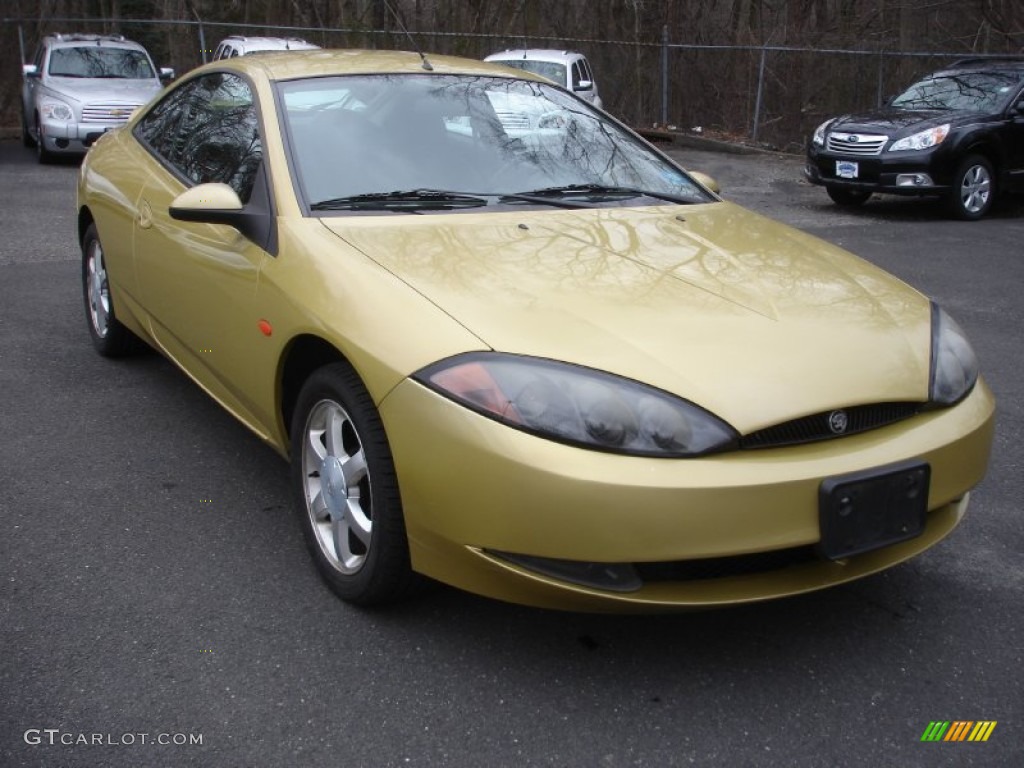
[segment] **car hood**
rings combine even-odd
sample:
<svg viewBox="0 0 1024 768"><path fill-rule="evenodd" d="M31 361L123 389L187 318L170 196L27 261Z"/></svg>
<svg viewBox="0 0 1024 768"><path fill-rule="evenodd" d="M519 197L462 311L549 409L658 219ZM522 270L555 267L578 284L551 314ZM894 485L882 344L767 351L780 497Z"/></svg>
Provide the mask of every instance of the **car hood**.
<svg viewBox="0 0 1024 768"><path fill-rule="evenodd" d="M325 226L425 296L495 350L554 359L608 371L662 388L706 407L744 433L799 416L863 403L926 400L928 385L930 345L930 306L928 300L891 276L844 251L727 202L682 207L594 209L485 214L411 215L324 218Z"/></svg>
<svg viewBox="0 0 1024 768"><path fill-rule="evenodd" d="M977 113L966 111L883 109L869 112L845 115L835 119L828 127L828 131L855 132L883 134L893 137L900 136L947 123L969 122L978 118Z"/></svg>
<svg viewBox="0 0 1024 768"><path fill-rule="evenodd" d="M62 97L84 103L99 101L106 102L122 102L128 104L144 104L163 88L157 79L140 80L136 79L102 78L51 78L47 83L48 90Z"/></svg>

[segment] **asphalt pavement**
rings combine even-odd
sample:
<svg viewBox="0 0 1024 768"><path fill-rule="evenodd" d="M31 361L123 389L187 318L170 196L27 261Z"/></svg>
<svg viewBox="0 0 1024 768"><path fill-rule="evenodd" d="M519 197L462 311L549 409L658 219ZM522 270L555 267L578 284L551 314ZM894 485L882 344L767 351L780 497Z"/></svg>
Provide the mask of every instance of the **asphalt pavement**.
<svg viewBox="0 0 1024 768"><path fill-rule="evenodd" d="M948 222L934 204L885 198L845 213L800 178L800 158L670 149L686 166L714 174L730 199L840 244L902 277L939 301L968 330L999 403L997 434L989 476L974 493L967 519L947 541L911 562L870 579L816 594L748 607L666 616L597 616L530 610L439 587L418 601L374 613L338 601L316 576L289 503L286 464L156 354L117 363L97 357L89 344L80 292L74 204L77 165L38 166L18 142L1 141L0 157L0 766L345 766L822 766L975 766L1016 768L1024 764L1024 531L1021 508L1024 455L1024 296L1024 201L1010 200L982 223ZM923 732L933 720L997 722L987 743L921 742Z"/></svg>

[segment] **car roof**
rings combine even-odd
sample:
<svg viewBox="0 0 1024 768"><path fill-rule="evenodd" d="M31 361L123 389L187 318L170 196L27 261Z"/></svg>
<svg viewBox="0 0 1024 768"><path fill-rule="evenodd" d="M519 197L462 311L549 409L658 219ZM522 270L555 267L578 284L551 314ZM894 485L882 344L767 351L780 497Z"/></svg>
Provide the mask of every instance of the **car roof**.
<svg viewBox="0 0 1024 768"><path fill-rule="evenodd" d="M966 72L987 73L1003 73L1024 74L1024 57L1010 56L1000 56L998 57L974 57L959 60L934 73L934 75Z"/></svg>
<svg viewBox="0 0 1024 768"><path fill-rule="evenodd" d="M301 78L340 75L381 74L442 74L500 76L518 79L527 79L547 83L546 79L531 73L477 60L430 54L425 54L431 68L426 70L419 53L400 51L381 51L350 49L319 49L314 51L282 52L273 56L259 57L240 56L211 63L199 68L197 73L209 69L228 68L251 74L258 72L270 80L281 81Z"/></svg>
<svg viewBox="0 0 1024 768"><path fill-rule="evenodd" d="M81 47L85 45L93 45L101 47L110 47L129 48L141 50L145 50L142 45L134 41L128 40L121 35L102 35L78 33L63 34L59 33L44 37L44 43L54 48L61 47Z"/></svg>
<svg viewBox="0 0 1024 768"><path fill-rule="evenodd" d="M546 49L510 49L489 55L485 60L503 60L514 59L544 61L561 63L574 61L581 58L585 58L581 53L568 50Z"/></svg>

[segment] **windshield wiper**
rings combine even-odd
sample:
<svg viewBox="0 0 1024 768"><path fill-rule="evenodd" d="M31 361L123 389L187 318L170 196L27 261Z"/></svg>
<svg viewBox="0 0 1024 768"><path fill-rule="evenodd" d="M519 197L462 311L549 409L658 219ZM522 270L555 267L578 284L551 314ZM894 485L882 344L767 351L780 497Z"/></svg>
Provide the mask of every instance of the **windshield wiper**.
<svg viewBox="0 0 1024 768"><path fill-rule="evenodd" d="M447 210L485 206L489 203L486 197L468 194L429 189L414 189L401 191L366 193L323 200L310 205L311 210L393 210L413 212L417 210Z"/></svg>
<svg viewBox="0 0 1024 768"><path fill-rule="evenodd" d="M562 186L549 187L520 193L520 196L541 197L572 197L576 196L593 197L633 197L644 196L681 204L693 204L693 200L669 193L626 187L595 184L575 184Z"/></svg>
<svg viewBox="0 0 1024 768"><path fill-rule="evenodd" d="M593 207L584 203L566 201L528 194L489 192L459 192L431 189L417 189L405 191L367 193L324 200L311 205L311 210L394 210L412 212L418 210L450 210L488 205L491 201L504 202L513 200L566 209L577 209Z"/></svg>

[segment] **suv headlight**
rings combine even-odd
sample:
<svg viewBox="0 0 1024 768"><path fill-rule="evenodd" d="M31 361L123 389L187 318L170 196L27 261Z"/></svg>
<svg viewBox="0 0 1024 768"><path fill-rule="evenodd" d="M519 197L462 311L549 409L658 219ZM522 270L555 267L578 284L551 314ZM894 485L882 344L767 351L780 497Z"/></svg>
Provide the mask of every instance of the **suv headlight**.
<svg viewBox="0 0 1024 768"><path fill-rule="evenodd" d="M833 118L824 122L817 127L813 133L812 140L815 145L823 146L825 142L825 134L828 127L833 121Z"/></svg>
<svg viewBox="0 0 1024 768"><path fill-rule="evenodd" d="M732 427L700 407L661 390L605 372L551 360L500 353L468 353L426 367L413 376L415 380L462 405L506 425L546 438L587 448L623 454L664 457L692 457L729 447L738 436Z"/></svg>
<svg viewBox="0 0 1024 768"><path fill-rule="evenodd" d="M40 106L40 110L43 118L53 120L68 122L73 121L73 112L70 106L63 102L50 99L43 101Z"/></svg>
<svg viewBox="0 0 1024 768"><path fill-rule="evenodd" d="M932 308L932 344L929 398L931 402L942 405L953 405L968 394L974 386L979 375L977 358L963 330L950 316L933 303Z"/></svg>
<svg viewBox="0 0 1024 768"><path fill-rule="evenodd" d="M950 124L944 124L939 126L922 131L896 141L890 146L889 151L924 150L938 145L945 139L949 132Z"/></svg>

